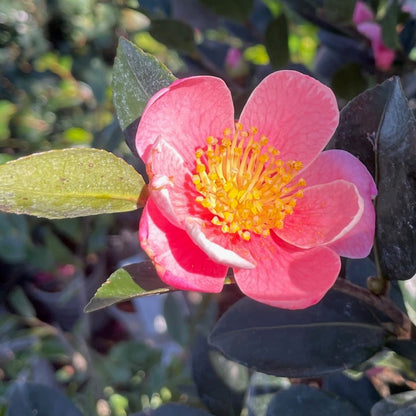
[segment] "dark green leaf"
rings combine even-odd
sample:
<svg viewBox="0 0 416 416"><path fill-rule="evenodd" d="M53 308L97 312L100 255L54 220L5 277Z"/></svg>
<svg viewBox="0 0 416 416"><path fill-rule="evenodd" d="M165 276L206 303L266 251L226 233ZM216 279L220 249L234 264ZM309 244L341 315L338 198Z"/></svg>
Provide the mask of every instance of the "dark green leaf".
<svg viewBox="0 0 416 416"><path fill-rule="evenodd" d="M195 49L195 45L194 32L191 26L181 21L172 19L153 19L151 25L149 32L155 39L164 44L169 48L178 50L183 52L192 53Z"/></svg>
<svg viewBox="0 0 416 416"><path fill-rule="evenodd" d="M416 272L416 258L415 254L416 240L416 227L411 225L416 217L416 122L400 84L399 78L393 78L392 83L391 94L386 104L383 120L378 132L377 143L378 178L378 196L376 200L377 225L376 238L382 271L387 278L394 280L403 280L411 278Z"/></svg>
<svg viewBox="0 0 416 416"><path fill-rule="evenodd" d="M343 370L363 362L382 348L385 340L385 333L381 322L376 318L375 313L368 305L351 296L331 290L320 303L304 310L285 310L271 307L245 298L233 305L218 321L209 338L211 344L229 358L256 370L279 376L294 377L313 377Z"/></svg>
<svg viewBox="0 0 416 416"><path fill-rule="evenodd" d="M355 63L351 63L341 68L334 73L332 80L331 87L336 95L345 99L350 100L357 95L363 91L367 86L367 81L363 76L361 72L361 66Z"/></svg>
<svg viewBox="0 0 416 416"><path fill-rule="evenodd" d="M4 213L0 213L0 259L1 259L8 263L16 263L23 262L27 256L28 240L28 235L27 218L23 216L18 216Z"/></svg>
<svg viewBox="0 0 416 416"><path fill-rule="evenodd" d="M335 24L331 21L334 17L326 16L322 6L323 6L323 0L282 0L280 1L290 8L306 20L325 29L335 33L341 33L340 28ZM332 2L336 2L336 0L329 0Z"/></svg>
<svg viewBox="0 0 416 416"><path fill-rule="evenodd" d="M134 210L143 205L142 194L145 184L140 174L130 165L113 154L102 150L87 148L73 148L33 154L7 163L0 166L0 209L7 212L34 215L51 219L75 217Z"/></svg>
<svg viewBox="0 0 416 416"><path fill-rule="evenodd" d="M145 53L128 40L121 38L119 42L115 64L113 70L113 99L120 125L123 130L140 117L149 99L157 92L161 89L170 85L175 79L169 70L154 57Z"/></svg>
<svg viewBox="0 0 416 416"><path fill-rule="evenodd" d="M324 5L322 13L329 19L334 22L343 22L347 23L351 22L355 6L357 0L345 0L341 1L337 0L324 0Z"/></svg>
<svg viewBox="0 0 416 416"><path fill-rule="evenodd" d="M267 410L266 416L302 416L306 415L311 416L361 416L361 413L350 403L334 395L329 394L321 390L304 385L297 385L285 390L278 392L271 401Z"/></svg>
<svg viewBox="0 0 416 416"><path fill-rule="evenodd" d="M381 21L383 43L388 47L392 49L396 48L398 44L398 36L396 27L398 22L398 15L400 11L400 8L397 0L392 0L387 3L386 11Z"/></svg>
<svg viewBox="0 0 416 416"><path fill-rule="evenodd" d="M191 408L191 407L180 404L173 403L169 403L161 406L155 410L149 409L136 414L136 416L176 416L180 415L181 416L209 416L210 414L203 410L199 409Z"/></svg>
<svg viewBox="0 0 416 416"><path fill-rule="evenodd" d="M388 342L385 346L398 354L413 361L416 361L416 340L410 339L396 339Z"/></svg>
<svg viewBox="0 0 416 416"><path fill-rule="evenodd" d="M10 389L10 394L9 405L5 416L31 416L35 415L42 416L56 415L63 416L82 416L81 412L74 405L64 394L57 390L41 384L16 382Z"/></svg>
<svg viewBox="0 0 416 416"><path fill-rule="evenodd" d="M8 300L15 311L19 313L20 316L27 318L36 318L36 311L32 304L21 287L17 285L8 296Z"/></svg>
<svg viewBox="0 0 416 416"><path fill-rule="evenodd" d="M198 335L192 349L192 375L197 388L199 397L208 409L217 416L238 416L241 412L244 398L248 383L248 372L246 368L234 362L228 360L208 345L206 338L202 335Z"/></svg>
<svg viewBox="0 0 416 416"><path fill-rule="evenodd" d="M373 405L379 401L381 397L370 380L364 375L358 379L354 379L345 375L342 373L337 373L324 377L322 388L328 392L333 393L350 402L360 410L363 415L369 415Z"/></svg>
<svg viewBox="0 0 416 416"><path fill-rule="evenodd" d="M103 285L99 288L94 296L84 308L84 312L92 312L106 307L116 303L138 297L166 293L174 290L161 281L157 274L151 260L129 265L115 271Z"/></svg>
<svg viewBox="0 0 416 416"><path fill-rule="evenodd" d="M276 68L280 68L285 67L288 63L290 58L288 42L288 25L286 17L283 13L270 22L266 29L265 36L265 46L270 59L271 65Z"/></svg>
<svg viewBox="0 0 416 416"><path fill-rule="evenodd" d="M416 122L402 89L398 78L393 78L380 85L359 95L342 110L340 123L329 147L343 149L357 156L367 167L373 175L377 174L376 181L378 189L378 196L376 200L377 225L376 230L376 239L381 268L384 276L392 280L403 280L411 278L416 270L416 257L413 252L416 245L416 227L410 226L416 217L416 145Z"/></svg>
<svg viewBox="0 0 416 416"><path fill-rule="evenodd" d="M289 388L291 384L288 378L277 377L258 372L254 372L251 377L246 399L246 406L250 415L255 416L264 416L267 410L267 408L271 400L277 392L283 389Z"/></svg>
<svg viewBox="0 0 416 416"><path fill-rule="evenodd" d="M408 391L406 392L397 394L390 396L374 405L371 411L371 416L412 416L416 414L416 391Z"/></svg>
<svg viewBox="0 0 416 416"><path fill-rule="evenodd" d="M200 0L217 14L223 16L242 22L247 21L250 14L253 8L254 0Z"/></svg>
<svg viewBox="0 0 416 416"><path fill-rule="evenodd" d="M190 335L188 326L186 325L187 317L184 310L183 306L173 294L169 294L166 298L164 304L164 310L163 310L166 323L169 334L178 344L185 346L189 341Z"/></svg>

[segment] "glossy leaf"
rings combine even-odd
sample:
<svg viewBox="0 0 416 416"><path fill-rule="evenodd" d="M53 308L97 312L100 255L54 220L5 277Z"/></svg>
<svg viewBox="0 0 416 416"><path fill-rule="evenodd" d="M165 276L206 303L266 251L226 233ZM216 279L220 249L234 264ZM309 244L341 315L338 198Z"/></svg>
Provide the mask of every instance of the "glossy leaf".
<svg viewBox="0 0 416 416"><path fill-rule="evenodd" d="M41 384L16 382L11 388L10 391L9 405L7 409L6 416L17 416L49 415L72 416L82 416L81 413L75 406L63 393L56 389Z"/></svg>
<svg viewBox="0 0 416 416"><path fill-rule="evenodd" d="M133 167L111 153L102 150L86 148L76 148L72 149L57 150L35 154L12 161L0 166L0 210L20 214L26 214L53 219L75 217L135 210L144 204L144 194L145 184L141 176Z"/></svg>
<svg viewBox="0 0 416 416"><path fill-rule="evenodd" d="M371 411L371 416L411 416L416 414L416 391L406 391L407 392L392 395L388 397L374 405Z"/></svg>
<svg viewBox="0 0 416 416"><path fill-rule="evenodd" d="M125 38L120 38L117 51L117 55L113 70L113 79L112 83L113 91L113 100L122 131L124 130L131 124L140 117L149 99L157 92L161 89L170 85L176 79L169 70L154 57L142 51Z"/></svg>
<svg viewBox="0 0 416 416"><path fill-rule="evenodd" d="M354 297L332 290L320 303L304 310L284 310L257 303L247 298L238 301L219 320L210 335L210 343L227 357L251 368L270 374L287 377L313 377L343 370L363 362L383 347L385 339L385 332L382 325L371 308Z"/></svg>
<svg viewBox="0 0 416 416"><path fill-rule="evenodd" d="M347 150L362 161L373 175L377 174L376 180L378 191L376 202L377 223L376 228L376 239L382 274L389 280L405 280L412 277L416 270L416 257L413 250L416 245L416 227L410 226L416 217L416 181L416 122L402 89L398 78L393 78L380 85L361 94L347 105L342 111L339 126L331 142L329 147Z"/></svg>
<svg viewBox="0 0 416 416"><path fill-rule="evenodd" d="M266 412L266 416L276 416L280 415L289 416L331 416L335 415L340 416L361 416L361 413L350 403L336 396L315 388L304 385L297 385L285 390L278 392L271 401Z"/></svg>
<svg viewBox="0 0 416 416"><path fill-rule="evenodd" d="M280 68L285 67L288 63L290 58L288 40L288 25L286 17L283 13L271 21L267 27L265 34L265 46L270 59L271 65L276 68Z"/></svg>
<svg viewBox="0 0 416 416"><path fill-rule="evenodd" d="M362 415L369 415L372 407L376 403L382 398L370 380L364 375L357 379L349 377L340 372L335 374L332 374L323 378L323 383L322 388L329 393L333 393L353 404L359 411L360 409Z"/></svg>
<svg viewBox="0 0 416 416"><path fill-rule="evenodd" d="M150 27L149 32L155 39L164 44L169 48L175 49L181 51L191 53L195 50L195 45L194 32L191 26L181 21L173 19L153 19Z"/></svg>
<svg viewBox="0 0 416 416"><path fill-rule="evenodd" d="M125 266L112 273L105 283L98 289L94 296L84 308L84 312L92 312L112 305L119 302L143 296L167 293L174 290L161 281L157 274L151 261L145 261L140 263Z"/></svg>
<svg viewBox="0 0 416 416"><path fill-rule="evenodd" d="M233 0L200 0L208 7L217 14L223 16L227 17L231 19L243 22L247 21L248 18L253 8L254 0L241 0L237 1Z"/></svg>

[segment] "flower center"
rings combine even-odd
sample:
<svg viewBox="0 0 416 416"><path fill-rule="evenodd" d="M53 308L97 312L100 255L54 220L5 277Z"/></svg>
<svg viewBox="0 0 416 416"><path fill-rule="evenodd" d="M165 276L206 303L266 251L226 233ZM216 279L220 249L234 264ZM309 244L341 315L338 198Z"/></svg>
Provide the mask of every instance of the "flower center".
<svg viewBox="0 0 416 416"><path fill-rule="evenodd" d="M265 136L260 136L254 126L246 132L240 123L236 123L236 128L234 133L229 129L225 130L220 140L211 136L206 139L207 147L196 151L196 173L193 177L193 182L200 195L195 200L206 208L213 214L212 223L221 227L223 233L236 233L246 241L250 240L251 232L264 236L268 236L273 228L282 229L285 216L292 214L298 198L303 197L303 191L298 187L305 187L305 179L300 179L294 184L287 186L302 167L302 163L298 161L288 161L284 162L277 156L281 153L272 146L267 146L268 140Z"/></svg>

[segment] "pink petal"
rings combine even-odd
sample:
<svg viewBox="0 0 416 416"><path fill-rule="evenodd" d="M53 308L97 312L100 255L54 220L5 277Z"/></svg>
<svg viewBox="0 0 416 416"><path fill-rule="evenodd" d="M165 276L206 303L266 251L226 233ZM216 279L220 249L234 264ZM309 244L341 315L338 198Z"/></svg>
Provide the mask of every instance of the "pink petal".
<svg viewBox="0 0 416 416"><path fill-rule="evenodd" d="M221 291L227 270L226 266L220 265L212 261L191 241L186 232L172 225L159 211L150 197L141 216L139 232L140 243L155 265L158 274L165 283L179 289L216 293Z"/></svg>
<svg viewBox="0 0 416 416"><path fill-rule="evenodd" d="M150 156L151 149L158 138L162 138L178 151L189 168L192 169L195 163L195 150L200 147L205 147L207 137L212 136L222 137L224 129L234 127L234 113L232 100L230 92L223 81L218 78L207 76L199 76L182 79L177 81L167 88L160 91L150 100L143 114L136 135L136 146L139 154L146 164Z"/></svg>
<svg viewBox="0 0 416 416"><path fill-rule="evenodd" d="M330 245L331 248L340 255L351 258L364 258L370 253L373 243L375 227L375 211L372 200L377 194L376 186L372 177L364 165L358 159L347 152L340 150L330 150L321 153L315 161L306 169L299 174L305 179L308 186L312 186L341 179L354 183L364 201L364 211L360 220L356 226L343 237Z"/></svg>
<svg viewBox="0 0 416 416"><path fill-rule="evenodd" d="M376 66L380 69L384 70L388 70L393 62L395 57L395 51L385 46L382 40L382 30L380 25L374 22L365 22L357 25L357 30L369 39L371 43L374 55Z"/></svg>
<svg viewBox="0 0 416 416"><path fill-rule="evenodd" d="M374 14L372 10L363 2L361 1L357 1L355 5L353 16L352 20L355 25L357 25L364 22L374 20Z"/></svg>
<svg viewBox="0 0 416 416"><path fill-rule="evenodd" d="M199 194L192 181L192 175L181 156L176 149L163 139L158 139L152 149L150 154L147 168L150 180L149 189L153 200L159 209L170 222L180 228L185 229L185 219L194 216L201 218L208 215L207 209L194 201Z"/></svg>
<svg viewBox="0 0 416 416"><path fill-rule="evenodd" d="M282 160L294 160L301 161L305 167L315 158L327 143L338 125L339 115L336 99L331 90L313 78L295 71L285 70L273 73L264 79L252 93L243 110L240 121L244 128L248 129L253 126L257 127L260 134L265 136L269 139L269 143L281 152Z"/></svg>
<svg viewBox="0 0 416 416"><path fill-rule="evenodd" d="M258 262L257 268L250 270L234 269L236 282L243 293L255 300L272 306L289 309L302 309L319 302L334 283L340 270L340 258L333 251L326 247L318 247L308 250L298 249L285 243L273 234L268 238L252 236L251 253Z"/></svg>
<svg viewBox="0 0 416 416"><path fill-rule="evenodd" d="M391 66L394 61L395 57L395 51L391 49L390 49L383 44L376 44L378 45L372 44L373 49L375 58L375 63L377 67L378 68L384 71L387 71Z"/></svg>
<svg viewBox="0 0 416 416"><path fill-rule="evenodd" d="M342 180L338 180L324 184L312 186L305 188L303 197L298 199L292 215L286 215L283 228L273 230L277 235L285 241L297 247L306 249L331 243L339 239L348 233L359 221L363 213L364 207L364 203L355 185L350 182Z"/></svg>

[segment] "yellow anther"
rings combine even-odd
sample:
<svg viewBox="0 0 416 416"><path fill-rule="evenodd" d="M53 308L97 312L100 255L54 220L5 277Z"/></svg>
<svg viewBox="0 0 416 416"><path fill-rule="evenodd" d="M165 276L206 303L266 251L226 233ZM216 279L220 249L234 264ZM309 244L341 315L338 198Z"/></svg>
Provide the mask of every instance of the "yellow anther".
<svg viewBox="0 0 416 416"><path fill-rule="evenodd" d="M197 173L201 173L205 171L206 171L206 166L202 164L197 164L196 169Z"/></svg>
<svg viewBox="0 0 416 416"><path fill-rule="evenodd" d="M207 149L198 149L195 153L196 159L195 174L192 179L196 189L200 194L195 200L212 213L211 223L220 227L223 233L235 233L245 241L250 241L252 233L265 237L270 236L270 229L283 229L285 216L292 214L296 206L296 200L303 196L303 188L307 182L302 178L293 180L302 167L302 162L290 160L285 162L278 158L280 152L272 146L268 145L268 138L263 135L259 136L256 127L251 127L246 131L240 123L235 123L235 130L225 128L223 137L217 138L210 136L206 139Z"/></svg>

